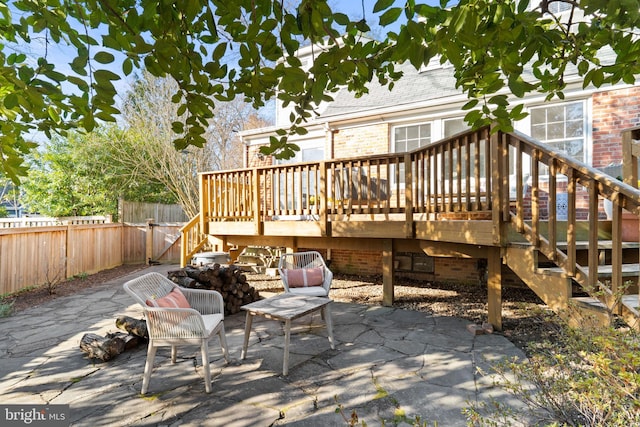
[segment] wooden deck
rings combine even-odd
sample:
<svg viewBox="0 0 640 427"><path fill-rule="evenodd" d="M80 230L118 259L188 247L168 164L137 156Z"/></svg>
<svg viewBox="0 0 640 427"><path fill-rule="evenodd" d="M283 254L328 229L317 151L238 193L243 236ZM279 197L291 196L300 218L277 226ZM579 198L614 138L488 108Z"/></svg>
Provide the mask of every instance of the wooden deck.
<svg viewBox="0 0 640 427"><path fill-rule="evenodd" d="M630 315L637 312L637 288L634 300L624 293L625 282L634 271L623 259L636 242L624 242L622 232L623 208L638 216L640 212L640 193L634 186L620 182L520 134L496 132L484 128L476 131L464 133L411 152L208 173L200 174L200 213L183 231L184 263L212 236L229 246L281 246L293 251L299 248L370 250L383 253L383 282L384 304L393 304L394 253L404 251L422 251L432 256L483 258L488 260L488 286L489 320L497 329L501 328L501 265L505 263L550 306L559 312L571 312L572 287L577 285L614 313L623 315L634 327L639 322ZM551 262L562 274L550 274L539 269L539 259ZM602 203L606 198L613 204L613 218L603 221ZM640 138L635 128L625 140L631 143ZM637 176L626 181L637 184Z"/></svg>

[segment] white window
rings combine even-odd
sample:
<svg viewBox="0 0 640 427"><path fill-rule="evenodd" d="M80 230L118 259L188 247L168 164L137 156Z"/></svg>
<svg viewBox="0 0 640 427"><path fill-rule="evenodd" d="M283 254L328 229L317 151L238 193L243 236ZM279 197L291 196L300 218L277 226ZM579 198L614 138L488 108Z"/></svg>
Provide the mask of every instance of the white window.
<svg viewBox="0 0 640 427"><path fill-rule="evenodd" d="M465 122L463 118L459 118L455 119L447 119L443 121L444 132L443 133L443 137L446 138L450 137L461 132L466 131L470 129L469 125Z"/></svg>
<svg viewBox="0 0 640 427"><path fill-rule="evenodd" d="M556 15L569 11L571 8L571 3L566 1L554 0L549 0L547 4L547 9L549 13ZM529 4L529 10L534 10L540 7L542 2L539 0L532 0Z"/></svg>
<svg viewBox="0 0 640 427"><path fill-rule="evenodd" d="M531 125L530 134L533 138L549 145L554 149L562 152L582 162L587 162L586 131L586 107L583 101L567 103L550 106L531 108Z"/></svg>
<svg viewBox="0 0 640 427"><path fill-rule="evenodd" d="M301 205L304 210L312 204L316 197L319 186L319 177L313 170L293 171L280 175L279 196L274 195L274 199L280 200L279 209L293 209ZM300 150L296 152L294 157L285 160L281 159L276 160L276 164L281 165L303 162L318 162L324 160L324 141L293 141L300 146ZM293 188L286 188L286 182L293 182ZM300 193L302 198L298 200Z"/></svg>
<svg viewBox="0 0 640 427"><path fill-rule="evenodd" d="M455 118L451 119L438 119L430 122L417 124L395 126L392 130L392 152L402 152L411 151L428 145L441 139L450 137L456 134L469 129L469 127L463 118ZM403 163L399 168L400 178L400 184L403 185L404 169ZM392 171L392 184L394 184L394 175ZM441 167L447 167L446 165Z"/></svg>
<svg viewBox="0 0 640 427"><path fill-rule="evenodd" d="M300 150L296 151L294 156L289 159L276 159L276 164L286 164L303 162L320 161L324 159L324 141L301 141L289 140L299 146Z"/></svg>
<svg viewBox="0 0 640 427"><path fill-rule="evenodd" d="M432 140L431 129L431 123L422 123L424 124L419 124L403 126L396 126L393 130L393 143L392 147L394 152L400 152L411 151L429 144Z"/></svg>
<svg viewBox="0 0 640 427"><path fill-rule="evenodd" d="M548 7L549 12L553 14L557 14L568 11L571 9L571 5L569 2L561 1L551 1L553 2L549 2Z"/></svg>

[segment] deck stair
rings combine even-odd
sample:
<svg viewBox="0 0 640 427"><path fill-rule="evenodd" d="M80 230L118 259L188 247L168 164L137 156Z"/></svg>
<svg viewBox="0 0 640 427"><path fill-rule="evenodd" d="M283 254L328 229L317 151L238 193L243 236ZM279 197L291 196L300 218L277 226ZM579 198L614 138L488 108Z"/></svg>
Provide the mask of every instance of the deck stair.
<svg viewBox="0 0 640 427"><path fill-rule="evenodd" d="M611 259L610 252L612 248L611 241L598 241L601 263L597 267L597 282L595 287L588 286L589 266L576 265L576 274L572 274L564 268L557 265L550 266L551 262L532 246L522 245L513 245L507 249L505 259L506 263L550 308L566 317L570 324L584 326L588 321L603 326L610 325L615 315L619 315L628 325L637 329L640 316L640 300L638 294L638 284L640 277L640 262L626 263L621 265L621 275L628 287L622 290L620 295L613 295L608 284L613 275L613 265L604 263ZM638 259L639 244L634 242L624 242L623 249L631 254L625 257ZM582 258L580 252L588 251L588 243L579 241L576 245L578 252L578 258ZM565 252L560 252L559 256L563 256ZM559 248L566 247L562 243Z"/></svg>

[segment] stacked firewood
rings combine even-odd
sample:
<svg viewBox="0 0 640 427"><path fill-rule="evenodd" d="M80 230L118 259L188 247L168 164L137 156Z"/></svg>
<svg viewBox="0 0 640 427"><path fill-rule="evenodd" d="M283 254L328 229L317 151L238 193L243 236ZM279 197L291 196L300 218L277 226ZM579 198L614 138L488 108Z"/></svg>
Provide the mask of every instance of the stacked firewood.
<svg viewBox="0 0 640 427"><path fill-rule="evenodd" d="M179 270L170 271L167 276L180 286L187 288L216 290L222 295L225 305L225 315L233 314L239 312L241 306L256 301L260 299L259 293L247 281L246 276L242 270L234 265L222 266L219 264L213 264L205 267L188 266Z"/></svg>

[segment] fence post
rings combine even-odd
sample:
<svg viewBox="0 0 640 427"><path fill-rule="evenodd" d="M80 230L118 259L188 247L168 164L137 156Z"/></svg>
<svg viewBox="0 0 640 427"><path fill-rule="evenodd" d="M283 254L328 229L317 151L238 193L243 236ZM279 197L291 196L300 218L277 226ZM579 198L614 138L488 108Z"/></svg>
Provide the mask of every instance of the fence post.
<svg viewBox="0 0 640 427"><path fill-rule="evenodd" d="M150 218L146 220L147 227L146 228L146 255L145 257L147 265L150 265L153 255L153 230L154 222L153 224L154 218Z"/></svg>
<svg viewBox="0 0 640 427"><path fill-rule="evenodd" d="M71 266L69 261L71 258L70 250L71 246L70 239L70 231L71 227L67 224L65 231L65 248L64 253L65 253L64 257L65 279L72 277L71 270Z"/></svg>

